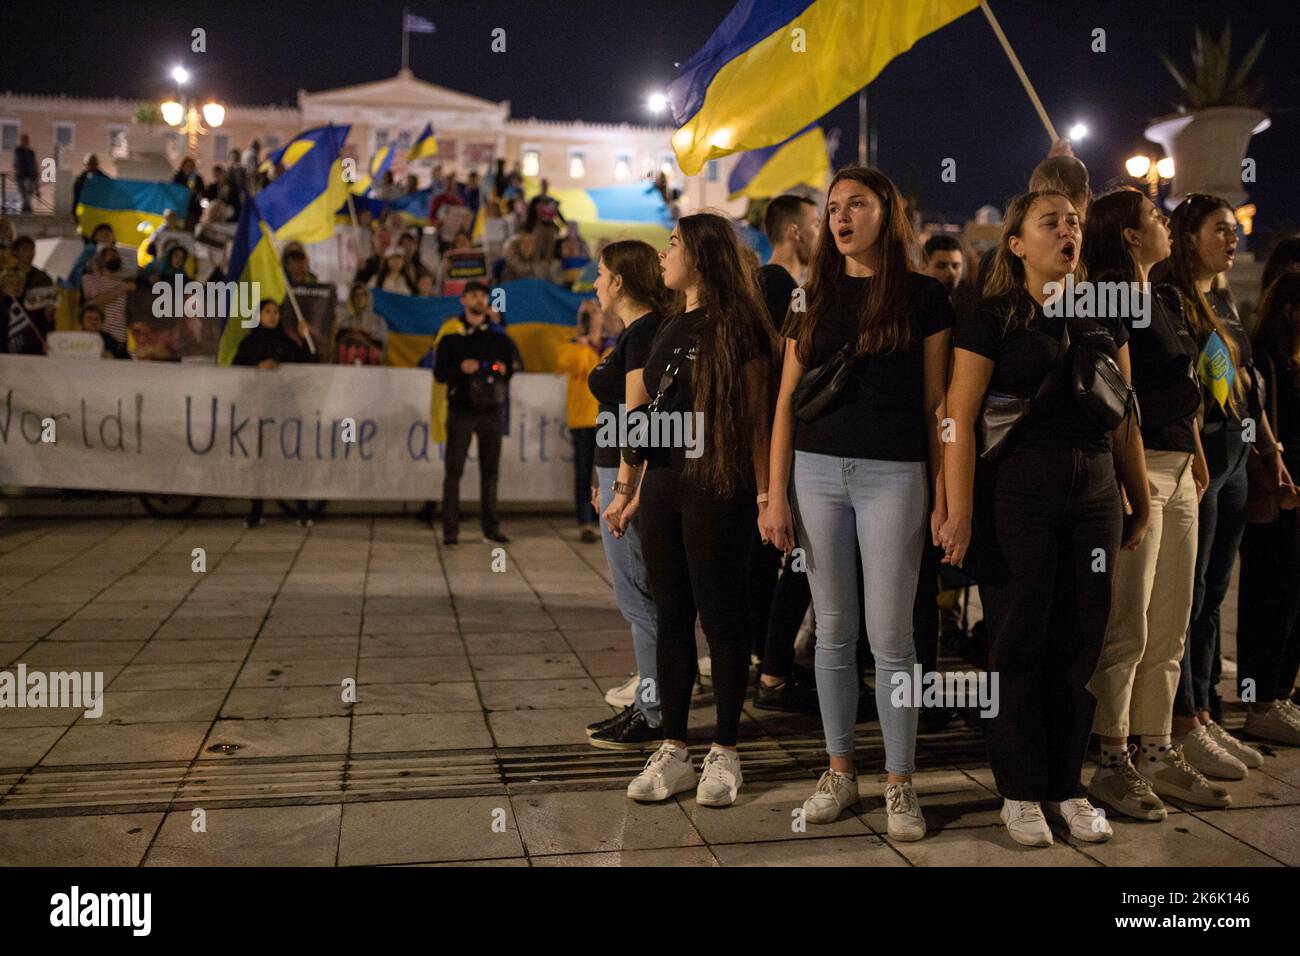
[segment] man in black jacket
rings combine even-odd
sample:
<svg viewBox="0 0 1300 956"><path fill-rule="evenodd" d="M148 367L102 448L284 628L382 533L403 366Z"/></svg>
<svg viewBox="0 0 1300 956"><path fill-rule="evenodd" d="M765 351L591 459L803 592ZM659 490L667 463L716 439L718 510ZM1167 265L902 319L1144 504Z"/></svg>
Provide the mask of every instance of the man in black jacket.
<svg viewBox="0 0 1300 956"><path fill-rule="evenodd" d="M459 514L459 487L472 435L478 435L481 523L485 541L505 543L509 539L500 531L497 510L497 482L503 430L503 413L510 375L523 366L514 343L499 327L494 327L488 316L488 288L480 282L470 281L461 294L463 333L446 335L438 344L434 370L436 380L448 385L448 408L446 424L446 451L442 522L444 545L456 545L458 538Z"/></svg>

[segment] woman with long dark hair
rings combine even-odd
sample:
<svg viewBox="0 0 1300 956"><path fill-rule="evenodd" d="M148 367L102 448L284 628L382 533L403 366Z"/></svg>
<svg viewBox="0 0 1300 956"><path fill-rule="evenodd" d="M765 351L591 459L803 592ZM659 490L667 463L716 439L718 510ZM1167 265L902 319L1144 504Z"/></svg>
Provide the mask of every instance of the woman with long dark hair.
<svg viewBox="0 0 1300 956"><path fill-rule="evenodd" d="M1164 287L1149 293L1149 269L1170 255L1168 219L1139 191L1125 188L1094 201L1084 230L1083 261L1098 302L1143 302L1149 311L1144 317L1131 316L1130 352L1134 385L1142 412L1141 431L1151 504L1149 530L1136 551L1121 551L1115 567L1111 606L1102 653L1089 687L1098 702L1093 728L1102 741L1099 765L1089 784L1089 795L1118 812L1143 820L1164 820L1167 811L1160 797L1171 797L1202 806L1227 806L1227 794L1188 765L1171 739L1171 716L1191 608L1196 555L1199 497L1210 481L1199 434L1200 387L1196 377L1197 341L1177 291ZM1136 762L1131 757L1128 736L1139 736Z"/></svg>
<svg viewBox="0 0 1300 956"><path fill-rule="evenodd" d="M803 547L816 621L815 673L830 765L802 809L807 822L831 823L859 799L853 742L859 693L856 647L860 620L864 621L876 667L875 697L885 743L886 805L889 836L905 842L922 838L927 830L912 784L918 716L912 693L897 694L915 681L912 611L926 534L935 535L944 520L940 436L953 313L942 285L910 269L911 230L901 193L883 173L868 167L850 167L835 174L806 284L807 311L791 311L787 323L782 376L774 421L767 509L760 524L763 535L784 551ZM807 369L820 366L842 353L849 357L851 371L843 389L820 414L796 416L795 390ZM861 572L863 599L859 600L856 578Z"/></svg>
<svg viewBox="0 0 1300 956"><path fill-rule="evenodd" d="M1172 250L1170 258L1153 271L1153 279L1171 284L1183 297L1199 346L1198 371L1203 388L1201 437L1211 480L1199 506L1198 546L1192 610L1173 713L1172 736L1188 763L1207 776L1242 780L1248 768L1262 766L1262 755L1233 738L1217 721L1218 697L1214 691L1220 672L1220 609L1228 590L1245 523L1248 486L1247 459L1253 448L1266 460L1276 485L1291 485L1281 452L1257 393L1252 347L1224 277L1235 261L1237 223L1231 205L1220 197L1192 193L1174 209L1170 219Z"/></svg>
<svg viewBox="0 0 1300 956"><path fill-rule="evenodd" d="M1294 485L1276 490L1277 505L1245 528L1241 546L1237 636L1239 693L1247 707L1246 735L1274 743L1300 745L1300 709L1290 700L1300 668L1300 525L1296 509L1300 500ZM1262 379L1272 426L1276 429L1288 470L1294 473L1300 466L1300 271L1279 271L1255 307L1259 322L1253 341L1257 372Z"/></svg>
<svg viewBox="0 0 1300 956"><path fill-rule="evenodd" d="M988 673L999 678L999 710L988 722L990 762L1004 804L1000 815L1013 839L1028 846L1050 846L1054 841L1042 805L1064 822L1073 838L1094 843L1109 838L1112 829L1084 796L1080 775L1096 706L1087 686L1100 653L1110 607L1112 571L1120 548L1136 549L1145 532L1150 503L1138 434L1127 416L1111 434L1070 388L1069 361L1113 361L1125 379L1130 378L1126 327L1112 317L1075 316L1067 320L1060 296L1065 277L1084 278L1079 259L1082 240L1078 213L1064 192L1041 190L1019 196L1010 204L979 308L958 320L954 344L954 366L946 403L953 430L944 458L947 519L939 534L947 563L962 565L971 543L972 515L979 529L977 576L990 638ZM990 392L1029 401L1029 409L997 447L995 463L986 455L977 474L976 428ZM1125 517L1116 475L1128 497L1132 512ZM985 428L985 443L997 433Z"/></svg>
<svg viewBox="0 0 1300 956"><path fill-rule="evenodd" d="M666 287L685 294L685 311L664 322L644 367L638 404L657 398L650 422L658 447L645 447L647 466L633 500L634 482L621 483L605 513L611 530L621 535L634 510L657 612L657 659L664 742L627 789L630 798L658 802L697 785L687 746L687 718L697 671L695 624L697 612L710 649L716 718L714 742L702 765L696 795L701 806L726 806L734 802L742 777L736 739L747 686L749 655L742 567L753 523L767 504L769 431L775 339L752 269L746 264L739 238L730 222L717 214L703 213L680 218L660 259Z"/></svg>
<svg viewBox="0 0 1300 956"><path fill-rule="evenodd" d="M616 429L620 410L634 407L645 390L641 375L663 317L676 313L677 295L665 287L656 251L646 242L627 240L608 244L599 255L594 289L603 314L620 318L624 327L614 346L589 373L587 385L601 406L596 433L595 467L598 487L592 489L592 503L603 513L614 499L620 468L620 449ZM617 715L588 726L590 744L603 749L636 749L664 739L658 688L656 608L635 522L619 537L602 524L602 537L618 608L630 627L638 670L629 683L606 692L606 702L625 705Z"/></svg>

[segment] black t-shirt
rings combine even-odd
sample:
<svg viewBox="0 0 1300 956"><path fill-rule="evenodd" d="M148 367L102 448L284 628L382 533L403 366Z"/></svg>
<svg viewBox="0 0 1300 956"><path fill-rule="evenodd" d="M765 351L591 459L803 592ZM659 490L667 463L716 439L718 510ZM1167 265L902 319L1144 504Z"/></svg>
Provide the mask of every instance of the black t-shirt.
<svg viewBox="0 0 1300 956"><path fill-rule="evenodd" d="M1007 324L1012 303L1007 299L985 299L971 316L958 318L953 347L971 351L995 362L988 390L1032 399L1058 358L1066 321L1063 316L1047 317L1041 305L1026 296L1023 300L1033 306L1033 318L1026 324L1023 319ZM1068 389L1068 363L1062 374L1063 386L1054 389L1039 402L1017 429L1014 439L1016 447L1110 449L1110 434L1094 422ZM1117 360L1118 350L1128 342L1128 331L1121 319L1112 317L1095 318L1073 317L1069 319L1071 346L1091 346Z"/></svg>
<svg viewBox="0 0 1300 956"><path fill-rule="evenodd" d="M667 320L661 325L643 369L645 388L653 402L665 372L671 365L676 371L672 383L663 396L658 411L686 413L697 411L693 383L693 370L699 347L698 342L705 323L705 315L702 309L694 309ZM684 448L646 448L646 459L652 466L669 465L675 468L683 467L685 460ZM741 354L736 357L741 366L760 356L771 358L766 342L760 341L757 330L742 345ZM698 409L706 415L725 413L725 409ZM736 396L737 402L745 400L745 396Z"/></svg>
<svg viewBox="0 0 1300 956"><path fill-rule="evenodd" d="M1284 445L1284 462L1293 477L1300 473L1300 365L1295 364L1289 356L1262 354L1257 357L1258 363L1256 370L1266 387L1267 410L1277 439Z"/></svg>
<svg viewBox="0 0 1300 956"><path fill-rule="evenodd" d="M769 263L760 269L758 275L760 285L767 309L775 330L780 334L783 326L786 314L791 304L793 292L799 286L792 275L782 266Z"/></svg>
<svg viewBox="0 0 1300 956"><path fill-rule="evenodd" d="M1171 286L1156 288L1151 304L1150 324L1144 327L1130 323L1130 356L1133 383L1141 411L1141 433L1145 449L1194 453L1201 389L1196 374L1196 362L1199 351L1195 335L1182 310L1178 294Z"/></svg>
<svg viewBox="0 0 1300 956"><path fill-rule="evenodd" d="M625 376L630 372L643 368L650 353L653 341L663 319L655 313L647 313L625 328L610 351L589 373L588 381L589 389L598 402L600 415L618 415L619 406L626 403ZM615 467L619 466L620 452L618 447L598 444L595 455L595 467Z"/></svg>
<svg viewBox="0 0 1300 956"><path fill-rule="evenodd" d="M910 335L907 349L858 356L844 389L829 409L809 424L796 420L793 443L795 450L840 457L897 461L925 461L928 457L928 430L934 422L927 422L924 395L924 339L953 327L954 315L946 290L937 280L914 272L905 276ZM815 320L812 354L806 364L809 369L821 365L859 333L861 309L874 278L841 276L832 309Z"/></svg>

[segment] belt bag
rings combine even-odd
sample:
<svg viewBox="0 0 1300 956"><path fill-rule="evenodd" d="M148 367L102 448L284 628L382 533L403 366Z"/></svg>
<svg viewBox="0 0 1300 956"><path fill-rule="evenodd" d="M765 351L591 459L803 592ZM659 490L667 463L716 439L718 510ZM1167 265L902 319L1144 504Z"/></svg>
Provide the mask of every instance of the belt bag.
<svg viewBox="0 0 1300 956"><path fill-rule="evenodd" d="M994 391L986 393L978 424L979 460L991 464L1003 457L1010 448L1010 439L1020 423L1024 421L1031 411L1055 386L1061 376L1070 342L1067 326L1064 330L1056 361L1032 399Z"/></svg>
<svg viewBox="0 0 1300 956"><path fill-rule="evenodd" d="M504 378L498 374L476 374L470 380L468 387L469 404L474 411L491 411L501 408L505 404L507 393L507 384Z"/></svg>
<svg viewBox="0 0 1300 956"><path fill-rule="evenodd" d="M824 363L806 371L792 393L792 404L795 417L803 423L810 423L827 410L843 390L847 382L856 358L852 353L857 340L851 340Z"/></svg>
<svg viewBox="0 0 1300 956"><path fill-rule="evenodd" d="M1135 412L1140 426L1141 418L1135 390L1126 382L1118 365L1108 354L1092 348L1080 347L1075 350L1072 374L1072 385L1075 398L1095 424L1107 432L1114 430L1125 420L1131 409Z"/></svg>

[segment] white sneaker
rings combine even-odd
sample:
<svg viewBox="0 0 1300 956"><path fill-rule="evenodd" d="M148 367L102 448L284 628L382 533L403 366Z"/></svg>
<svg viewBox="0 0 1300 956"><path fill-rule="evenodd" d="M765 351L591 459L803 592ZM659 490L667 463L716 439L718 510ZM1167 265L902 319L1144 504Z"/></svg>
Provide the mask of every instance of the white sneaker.
<svg viewBox="0 0 1300 956"><path fill-rule="evenodd" d="M1167 810L1146 779L1137 772L1127 756L1122 764L1111 766L1098 766L1090 781L1088 789L1089 795L1119 812L1137 819L1149 821L1165 820ZM1136 748L1130 748L1130 756Z"/></svg>
<svg viewBox="0 0 1300 956"><path fill-rule="evenodd" d="M633 674L622 684L608 690L604 696L605 702L611 706L622 708L632 706L635 702L636 692L640 682L640 674Z"/></svg>
<svg viewBox="0 0 1300 956"><path fill-rule="evenodd" d="M1285 713L1290 715L1291 720L1300 727L1300 707L1293 701L1289 699L1279 699Z"/></svg>
<svg viewBox="0 0 1300 956"><path fill-rule="evenodd" d="M736 752L713 746L703 761L696 798L698 804L711 807L724 807L734 803L739 788L743 782L739 757Z"/></svg>
<svg viewBox="0 0 1300 956"><path fill-rule="evenodd" d="M1243 779L1247 773L1246 765L1218 744L1207 731L1205 726L1199 725L1176 743L1181 747L1186 762L1206 776L1234 780Z"/></svg>
<svg viewBox="0 0 1300 956"><path fill-rule="evenodd" d="M1187 762L1180 747L1174 743L1167 751L1141 754L1135 768L1150 784L1153 791L1161 797L1179 799L1195 805L1214 808L1222 808L1231 805L1231 798L1225 787L1209 782L1202 773Z"/></svg>
<svg viewBox="0 0 1300 956"><path fill-rule="evenodd" d="M691 763L689 752L670 743L664 743L649 759L641 772L628 784L627 793L630 799L645 802L662 802L676 794L690 789L696 785L696 776Z"/></svg>
<svg viewBox="0 0 1300 956"><path fill-rule="evenodd" d="M1208 735L1227 752L1248 768L1257 769L1263 766L1263 756L1259 751L1239 740L1218 723L1212 720L1205 726Z"/></svg>
<svg viewBox="0 0 1300 956"><path fill-rule="evenodd" d="M922 839L926 833L926 825L912 783L888 784L885 795L887 818L887 832L890 838L903 842L913 842Z"/></svg>
<svg viewBox="0 0 1300 956"><path fill-rule="evenodd" d="M1000 813L1000 817L1014 840L1022 845L1034 847L1048 847L1054 844L1053 836L1037 801L1005 800Z"/></svg>
<svg viewBox="0 0 1300 956"><path fill-rule="evenodd" d="M1073 798L1065 801L1045 803L1046 809L1067 825L1070 835L1077 840L1094 843L1105 842L1113 836L1113 830L1107 819L1103 810L1095 807L1085 798Z"/></svg>
<svg viewBox="0 0 1300 956"><path fill-rule="evenodd" d="M810 823L823 824L835 822L844 810L857 803L859 796L857 778L828 768L819 780L814 794L803 803L804 820Z"/></svg>
<svg viewBox="0 0 1300 956"><path fill-rule="evenodd" d="M1293 717L1287 701L1275 700L1266 708L1251 708L1248 714L1245 729L1246 733L1252 737L1275 743L1289 744L1295 746L1300 745L1300 717Z"/></svg>

